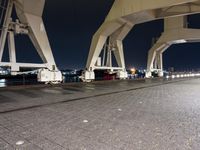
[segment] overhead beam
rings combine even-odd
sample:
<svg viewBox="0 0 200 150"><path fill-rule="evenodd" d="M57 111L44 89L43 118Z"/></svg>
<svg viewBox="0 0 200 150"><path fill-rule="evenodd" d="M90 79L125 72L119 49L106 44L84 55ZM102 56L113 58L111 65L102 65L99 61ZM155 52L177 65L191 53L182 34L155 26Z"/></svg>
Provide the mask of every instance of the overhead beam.
<svg viewBox="0 0 200 150"><path fill-rule="evenodd" d="M168 8L172 6L176 6L186 4L195 2L199 2L199 0L115 0L115 1L107 17L106 16L106 21L110 21L115 20L119 18L126 17L126 16L140 12L151 10L155 10Z"/></svg>

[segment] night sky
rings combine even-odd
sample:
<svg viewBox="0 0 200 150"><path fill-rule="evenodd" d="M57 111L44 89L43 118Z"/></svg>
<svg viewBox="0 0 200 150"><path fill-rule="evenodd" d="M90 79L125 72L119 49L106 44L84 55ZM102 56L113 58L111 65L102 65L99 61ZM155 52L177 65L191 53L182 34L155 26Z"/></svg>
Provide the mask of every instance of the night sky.
<svg viewBox="0 0 200 150"><path fill-rule="evenodd" d="M93 35L104 20L114 1L115 0L64 0L46 0L46 4L43 17L44 21L51 45L55 58L57 64L60 69L79 69L84 68L86 63L88 52L90 47L91 39ZM126 64L127 68L133 67L142 68L146 68L147 56L148 50L150 49L153 37L159 37L163 30L163 22L164 21L160 20L155 21L135 26L127 37L124 42L124 51L126 60ZM164 57L164 66L166 70L169 67L174 67L178 70L193 69L200 68L200 43L194 43L192 44L187 44L175 45L171 47L165 52ZM17 46L17 60L20 62L42 62L31 44L29 39L25 36L18 36L16 40ZM189 27L200 28L200 15L194 15L189 17ZM7 51L4 54L4 60L7 60Z"/></svg>

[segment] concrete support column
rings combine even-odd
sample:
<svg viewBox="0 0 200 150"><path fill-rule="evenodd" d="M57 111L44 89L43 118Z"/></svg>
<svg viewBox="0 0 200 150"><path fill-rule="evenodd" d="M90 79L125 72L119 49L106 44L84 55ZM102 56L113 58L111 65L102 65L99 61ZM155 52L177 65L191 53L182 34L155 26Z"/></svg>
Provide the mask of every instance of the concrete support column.
<svg viewBox="0 0 200 150"><path fill-rule="evenodd" d="M178 16L180 17L166 18L164 21L164 31L159 39L149 51L148 57L147 68L146 76L147 78L151 77L151 73L154 71L156 71L158 72L158 76L163 76L163 54L165 50L169 48L172 44L178 44L186 41L185 39L187 38L188 34L186 33L184 33L184 29L187 29L187 17L185 16Z"/></svg>

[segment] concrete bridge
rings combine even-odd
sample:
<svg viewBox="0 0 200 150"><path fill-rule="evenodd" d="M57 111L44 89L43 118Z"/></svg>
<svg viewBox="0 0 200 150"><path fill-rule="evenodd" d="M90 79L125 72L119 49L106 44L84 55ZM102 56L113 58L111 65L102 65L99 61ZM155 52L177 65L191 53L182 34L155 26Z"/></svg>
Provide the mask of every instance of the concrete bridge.
<svg viewBox="0 0 200 150"><path fill-rule="evenodd" d="M165 50L173 44L177 44L189 42L199 42L200 31L196 29L187 29L187 15L200 13L200 0L173 0L169 1L163 0L140 0L115 0L115 1L110 11L105 20L93 37L88 57L85 71L82 76L83 81L90 81L95 79L94 70L107 70L112 73L116 72L119 79L126 79L127 77L123 46L123 41L134 25L158 19L165 19L165 24L164 31L162 35L149 52L146 77L151 77L151 72L157 70L162 77L163 73L163 65L162 55ZM0 66L10 67L13 74L18 74L21 68L26 67L39 69L38 74L38 80L42 82L47 82L58 83L62 81L62 76L55 63L51 48L45 29L42 18L43 11L45 3L45 0L1 0L2 16L0 22L1 27L0 46ZM16 62L15 40L14 39L15 35L23 34L28 35L35 48L43 61L43 64L36 64ZM8 37L8 42L10 62L2 62L2 55L5 47L6 39ZM14 22L11 15L14 8L16 9L18 19ZM113 53L117 61L118 67L113 67L112 62L112 57ZM103 58L100 57L102 50L104 54Z"/></svg>
<svg viewBox="0 0 200 150"><path fill-rule="evenodd" d="M119 79L123 79L127 78L127 74L125 64L124 52L123 45L123 41L134 25L158 19L165 19L165 29L161 37L149 52L146 77L151 77L151 72L155 70L159 70L159 75L163 76L162 57L163 52L171 45L176 44L190 42L198 42L200 38L200 30L188 29L187 26L187 15L199 13L200 11L200 0L172 0L174 1L159 0L155 2L154 0L115 0L114 4L102 25L95 34L92 41L86 67L86 70L84 74L84 80L95 80L94 70L102 69L117 73ZM100 55L104 49L107 51L107 59L106 63L99 61L101 60ZM118 65L118 67L112 67L112 53L115 57ZM105 60L103 57L103 61Z"/></svg>
<svg viewBox="0 0 200 150"><path fill-rule="evenodd" d="M192 74L184 75L177 75L171 78L162 78L134 80L103 81L99 82L50 85L12 86L13 87L0 88L0 150L14 150L18 149L39 150L80 150L130 150L134 148L135 150L164 149L198 150L200 146L200 121L199 117L200 111L199 93L200 85L199 72L196 76ZM167 48L173 44L178 44L188 42L199 42L200 36L200 30L196 29L189 29L187 26L187 15L192 14L200 13L200 0L115 0L114 4L104 22L94 36L92 42L85 71L83 75L83 80L90 81L95 79L94 70L102 69L117 73L119 79L123 79L127 78L123 48L123 40L134 26L141 23L158 19L164 19L165 24L164 31L160 38L155 44L149 52L146 77L150 77L152 71L157 70L160 76L163 76L162 55ZM38 77L39 81L57 83L62 81L62 74L56 66L43 22L42 16L45 0L5 0L3 4L4 19L0 20L2 25L0 41L0 66L5 66L10 67L13 74L18 74L21 67L39 68ZM38 64L22 63L16 62L15 45L14 38L16 34L18 35L23 34L28 35L43 61L43 64ZM10 58L10 62L2 62L2 55L5 45L6 38L8 38L8 42ZM17 12L18 20L14 21L10 17L14 7ZM119 67L112 67L112 54L114 54ZM103 50L105 55L103 59L99 57Z"/></svg>

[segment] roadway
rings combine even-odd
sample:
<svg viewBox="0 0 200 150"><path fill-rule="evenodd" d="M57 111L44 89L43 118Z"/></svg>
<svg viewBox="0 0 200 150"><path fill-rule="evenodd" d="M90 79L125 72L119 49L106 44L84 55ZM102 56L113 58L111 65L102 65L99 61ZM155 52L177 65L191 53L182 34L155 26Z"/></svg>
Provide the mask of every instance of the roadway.
<svg viewBox="0 0 200 150"><path fill-rule="evenodd" d="M200 100L200 78L164 79L157 79L114 81L86 83L74 83L55 86L40 85L34 86L16 86L5 88L0 88L0 150L12 150L16 149L33 150L120 150L135 150L176 149L187 150L189 149L198 150L200 146ZM15 145L20 143L24 143L21 145Z"/></svg>

